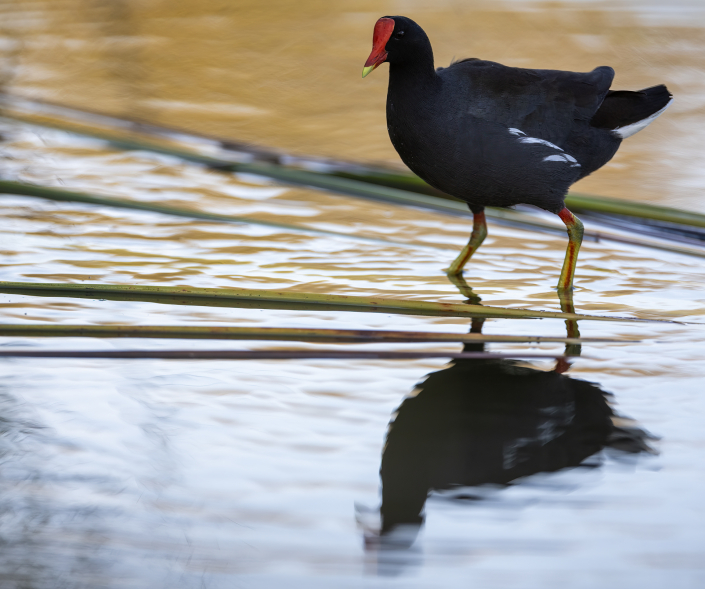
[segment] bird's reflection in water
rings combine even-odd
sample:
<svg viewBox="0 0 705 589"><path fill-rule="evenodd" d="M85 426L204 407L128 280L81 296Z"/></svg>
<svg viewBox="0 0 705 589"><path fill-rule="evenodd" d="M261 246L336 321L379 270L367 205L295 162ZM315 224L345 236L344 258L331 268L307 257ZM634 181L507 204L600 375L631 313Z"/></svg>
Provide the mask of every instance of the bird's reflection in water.
<svg viewBox="0 0 705 589"><path fill-rule="evenodd" d="M616 414L609 403L611 395L594 384L565 375L566 363L558 363L555 370L545 371L510 360L484 359L457 359L446 368L429 375L399 407L390 426L382 456L381 473L382 492L381 528L377 534L367 534L367 547L409 547L422 523L425 502L431 491L490 484L503 486L536 473L553 472L583 464L586 459L607 447L630 453L650 452L647 433L635 426L624 426L627 421ZM465 351L482 351L482 344L465 344ZM482 329L482 320L474 320L471 332ZM577 326L568 325L569 330L577 331Z"/></svg>
<svg viewBox="0 0 705 589"><path fill-rule="evenodd" d="M637 429L616 426L616 416L608 402L609 395L595 385L554 371L546 372L505 360L460 360L455 361L446 369L433 373L418 387L416 395L408 398L402 403L390 428L383 453L381 469L382 491L382 536L388 535L403 523L407 532L422 523L422 512L429 492L461 486L474 486L487 484L506 485L522 477L577 466L607 446L630 452L648 451L645 432Z"/></svg>

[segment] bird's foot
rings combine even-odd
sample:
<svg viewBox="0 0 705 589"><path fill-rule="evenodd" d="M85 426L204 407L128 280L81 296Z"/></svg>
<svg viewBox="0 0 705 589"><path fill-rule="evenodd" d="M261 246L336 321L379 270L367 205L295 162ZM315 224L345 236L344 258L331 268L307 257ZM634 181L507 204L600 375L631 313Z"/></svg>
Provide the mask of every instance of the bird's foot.
<svg viewBox="0 0 705 589"><path fill-rule="evenodd" d="M466 282L461 271L456 274L447 273L449 281L457 287L462 296L466 297L468 303L475 305L479 305L481 303L481 299Z"/></svg>
<svg viewBox="0 0 705 589"><path fill-rule="evenodd" d="M443 269L443 272L447 274L449 278L452 277L458 277L458 276L462 277L463 272L463 268L454 267L452 264L450 267Z"/></svg>

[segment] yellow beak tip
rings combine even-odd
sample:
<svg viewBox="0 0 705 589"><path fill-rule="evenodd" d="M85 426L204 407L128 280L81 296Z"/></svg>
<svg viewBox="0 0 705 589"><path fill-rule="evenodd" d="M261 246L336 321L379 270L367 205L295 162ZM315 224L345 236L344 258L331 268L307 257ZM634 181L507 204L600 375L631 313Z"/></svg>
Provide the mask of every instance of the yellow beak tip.
<svg viewBox="0 0 705 589"><path fill-rule="evenodd" d="M365 78L369 73L375 69L375 68L374 64L373 66L368 66L363 68L362 73L362 78Z"/></svg>

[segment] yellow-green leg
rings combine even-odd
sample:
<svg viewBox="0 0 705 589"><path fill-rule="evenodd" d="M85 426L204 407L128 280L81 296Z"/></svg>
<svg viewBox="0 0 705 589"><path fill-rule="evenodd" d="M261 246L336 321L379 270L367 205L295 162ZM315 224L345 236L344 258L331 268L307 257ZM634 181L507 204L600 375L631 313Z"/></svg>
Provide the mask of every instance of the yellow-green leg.
<svg viewBox="0 0 705 589"><path fill-rule="evenodd" d="M575 314L575 309L573 299L573 294L571 290L562 290L558 289L558 295L562 312ZM577 320L565 320L566 330L566 337L571 338L580 338L580 334ZM564 356L581 356L581 344L567 343L565 346Z"/></svg>
<svg viewBox="0 0 705 589"><path fill-rule="evenodd" d="M473 213L473 229L468 243L446 271L450 275L456 275L461 274L465 265L486 238L487 232L486 220L484 211Z"/></svg>
<svg viewBox="0 0 705 589"><path fill-rule="evenodd" d="M569 241L564 262L558 284L558 292L562 312L575 313L572 294L573 282L579 250L581 245L584 231L582 222L565 207L558 214L567 227ZM555 370L559 373L565 373L571 365L566 358L572 356L579 356L581 352L581 344L565 344L565 357L558 361ZM567 337L574 338L580 337L577 320L566 320Z"/></svg>
<svg viewBox="0 0 705 589"><path fill-rule="evenodd" d="M564 291L573 289L573 280L577 263L578 255L582 241L584 230L582 222L565 207L558 214L566 225L569 239L564 262L561 272L557 289Z"/></svg>

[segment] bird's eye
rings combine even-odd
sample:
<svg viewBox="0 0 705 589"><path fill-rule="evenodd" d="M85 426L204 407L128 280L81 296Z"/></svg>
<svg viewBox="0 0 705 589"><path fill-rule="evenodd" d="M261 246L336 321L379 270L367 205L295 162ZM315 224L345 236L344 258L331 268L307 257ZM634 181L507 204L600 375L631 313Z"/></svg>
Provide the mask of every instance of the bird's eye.
<svg viewBox="0 0 705 589"><path fill-rule="evenodd" d="M394 34L395 39L400 39L404 36L405 32L402 30L398 31Z"/></svg>

